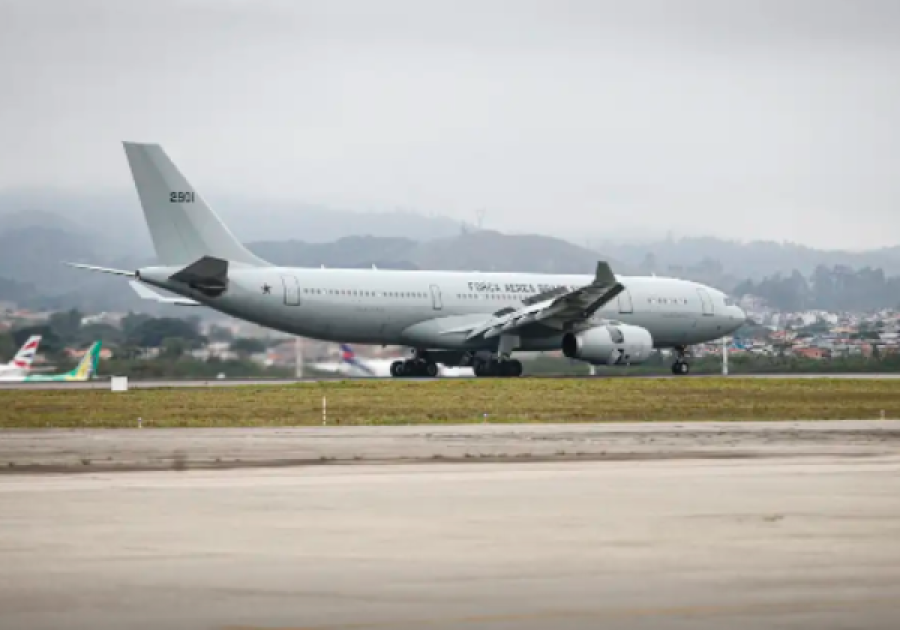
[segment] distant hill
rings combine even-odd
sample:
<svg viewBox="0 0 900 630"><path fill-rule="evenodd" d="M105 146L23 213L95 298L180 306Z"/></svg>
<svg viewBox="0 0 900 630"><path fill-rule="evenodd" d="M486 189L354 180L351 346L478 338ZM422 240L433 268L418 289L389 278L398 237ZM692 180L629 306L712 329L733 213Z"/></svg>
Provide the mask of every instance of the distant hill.
<svg viewBox="0 0 900 630"><path fill-rule="evenodd" d="M247 246L263 258L277 264L306 267L359 268L375 266L385 269L421 269L489 271L516 271L542 273L593 273L600 254L556 238L534 235L508 235L493 231L469 231L450 237L421 242L406 238L348 237L324 244L297 241L252 243ZM618 272L627 273L627 267L610 260Z"/></svg>
<svg viewBox="0 0 900 630"><path fill-rule="evenodd" d="M415 269L419 268L414 262L419 243L413 239L397 237L351 236L328 243L310 243L296 240L249 243L248 248L264 259L278 265L304 267L354 268L377 267L388 269Z"/></svg>
<svg viewBox="0 0 900 630"><path fill-rule="evenodd" d="M444 219L404 214L334 213L333 222L309 221L318 211L309 210L284 220L284 228L279 231L277 217L258 220L253 232L278 235L272 238L243 239L251 250L273 263L300 267L422 269L592 274L597 260L607 260L618 274L653 273L697 280L730 292L747 280L757 281L779 274L789 275L795 270L807 277L819 266L845 265L853 269L882 268L887 276L900 276L900 246L864 252L825 251L788 243L758 242L742 243L713 238L668 239L642 244L601 243L597 251L551 236L508 234L490 230L480 231ZM97 198L99 210L85 206L85 198L78 198L64 215L55 214L38 205L27 211L1 212L10 197L0 193L0 301L9 300L44 308L79 308L89 312L130 309L151 312L171 312L172 307L158 306L139 299L120 278L77 270L64 266L61 261L83 262L128 270L153 263L155 259L136 198L120 207L113 198ZM83 221L93 211L119 226ZM329 240L319 240L327 232L340 235ZM431 236L413 237L411 231Z"/></svg>
<svg viewBox="0 0 900 630"><path fill-rule="evenodd" d="M633 271L633 267L608 256L573 244L558 238L538 235L509 235L494 231L471 231L451 237L418 244L413 261L423 269L495 271L499 272L514 271L537 273L574 273L593 274L598 260L603 259L610 263L615 271L626 274Z"/></svg>
<svg viewBox="0 0 900 630"><path fill-rule="evenodd" d="M464 231L451 237L422 241L401 237L351 236L328 243L313 243L295 240L248 243L248 248L272 263L289 266L343 268L429 269L489 271L517 271L541 273L592 273L598 259L603 257L592 251L555 238L533 235L508 235L491 231ZM154 263L153 257L139 255L121 256L110 255L107 241L97 235L74 234L63 229L50 217L51 227L20 227L0 232L0 281L0 300L15 300L34 307L57 309L76 307L87 312L106 310L137 310L157 313L172 308L159 306L139 299L121 278L74 269L62 262L80 262L129 270ZM628 273L628 267L614 263L616 271Z"/></svg>
<svg viewBox="0 0 900 630"><path fill-rule="evenodd" d="M353 235L406 238L421 241L452 236L460 233L461 222L450 218L402 209L386 211L353 211L300 203L248 200L232 197L220 199L206 195L207 200L234 233L245 242L258 242L295 239L310 243L327 243ZM45 191L0 191L0 233L30 227L56 227L71 233L88 234L103 239L112 255L134 254L150 256L153 250L136 193L80 194Z"/></svg>
<svg viewBox="0 0 900 630"><path fill-rule="evenodd" d="M817 266L845 265L857 269L867 267L881 268L890 275L900 275L900 246L859 252L817 249L794 243L779 243L768 241L739 242L711 237L692 237L688 238L659 240L642 244L618 244L613 241L605 241L600 246L603 250L627 263L639 266L643 272L667 273L671 269L675 271L697 266L704 261L717 265L723 274L743 279L748 278L757 280L780 272L790 274L794 269L805 275L812 273Z"/></svg>

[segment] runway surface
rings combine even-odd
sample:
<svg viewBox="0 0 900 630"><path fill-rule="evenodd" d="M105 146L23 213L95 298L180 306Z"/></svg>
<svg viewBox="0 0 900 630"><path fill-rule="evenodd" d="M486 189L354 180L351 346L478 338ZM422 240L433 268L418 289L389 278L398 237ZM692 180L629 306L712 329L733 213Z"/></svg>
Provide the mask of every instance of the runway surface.
<svg viewBox="0 0 900 630"><path fill-rule="evenodd" d="M129 380L128 385L130 389L176 388L223 387L273 385L284 385L344 380L393 381L393 377L353 378L323 377L313 378L269 380L241 379L175 380ZM833 374L819 373L790 373L788 374L751 374L729 375L728 378L741 379L778 379L793 378L816 379L828 378L845 379L900 379L900 373L837 373ZM110 389L111 384L108 378L85 382L0 382L0 389L26 390L49 389ZM594 378L598 379L621 378L653 379L690 378L708 378L722 376L718 374L695 374L687 376L661 375L581 376L538 376L533 378ZM474 377L448 377L444 378L423 378L403 379L407 382L426 382L438 380L454 380L458 378L476 378Z"/></svg>
<svg viewBox="0 0 900 630"><path fill-rule="evenodd" d="M432 462L520 462L538 460L639 460L699 458L747 458L833 456L856 457L900 454L900 420L846 421L620 423L431 425L365 427L361 426L165 429L144 428L104 430L76 429L5 430L0 433L0 476L33 472L80 472L163 470L203 468L302 467L341 464Z"/></svg>
<svg viewBox="0 0 900 630"><path fill-rule="evenodd" d="M159 628L356 630L373 629L684 629L715 630L857 628L895 630L900 623L900 459L896 453L890 456L654 461L314 467L268 470L161 472L5 476L0 479L0 624L4 630Z"/></svg>

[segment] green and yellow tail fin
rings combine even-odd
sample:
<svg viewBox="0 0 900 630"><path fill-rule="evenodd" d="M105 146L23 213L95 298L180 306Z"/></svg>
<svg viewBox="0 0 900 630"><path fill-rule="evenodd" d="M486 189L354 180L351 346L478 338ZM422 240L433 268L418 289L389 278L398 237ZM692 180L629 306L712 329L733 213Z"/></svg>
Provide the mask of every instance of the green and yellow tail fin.
<svg viewBox="0 0 900 630"><path fill-rule="evenodd" d="M85 354L82 359L76 367L65 376L72 380L86 381L96 374L99 363L100 353L102 341L96 341Z"/></svg>

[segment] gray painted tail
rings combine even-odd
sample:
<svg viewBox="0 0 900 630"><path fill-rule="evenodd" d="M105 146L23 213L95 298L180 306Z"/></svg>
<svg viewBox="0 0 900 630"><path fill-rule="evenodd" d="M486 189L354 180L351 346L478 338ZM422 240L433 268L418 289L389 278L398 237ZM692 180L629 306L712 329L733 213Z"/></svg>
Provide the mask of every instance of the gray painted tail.
<svg viewBox="0 0 900 630"><path fill-rule="evenodd" d="M146 220L160 265L186 265L206 256L221 258L240 265L267 266L271 264L254 255L237 240L181 173L160 145L124 142L124 147Z"/></svg>

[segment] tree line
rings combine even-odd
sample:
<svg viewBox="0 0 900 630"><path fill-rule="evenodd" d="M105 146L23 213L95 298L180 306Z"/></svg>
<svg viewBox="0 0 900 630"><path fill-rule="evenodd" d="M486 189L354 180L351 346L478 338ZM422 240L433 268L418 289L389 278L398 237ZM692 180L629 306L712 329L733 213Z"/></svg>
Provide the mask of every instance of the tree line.
<svg viewBox="0 0 900 630"><path fill-rule="evenodd" d="M211 342L226 342L242 361L254 354L264 352L268 346L262 339L234 337L228 328L212 325L206 336L200 332L200 319L196 317L181 318L155 317L141 313L130 313L123 318L119 326L103 323L83 323L86 315L76 308L51 314L45 323L23 326L0 334L0 361L8 360L30 335L42 335L39 351L49 362L63 366L72 362L64 353L67 348L85 348L97 340L102 341L105 348L112 350L114 360L135 360L147 349L158 349L160 359L173 361L186 359L191 350L202 348Z"/></svg>
<svg viewBox="0 0 900 630"><path fill-rule="evenodd" d="M808 278L795 269L790 275L775 274L757 282L746 280L737 285L732 293L737 296L752 295L762 298L772 307L786 311L823 310L835 312L846 311L872 311L900 307L900 276L887 277L882 269L867 267L856 270L848 266L840 265L829 267L819 265Z"/></svg>

